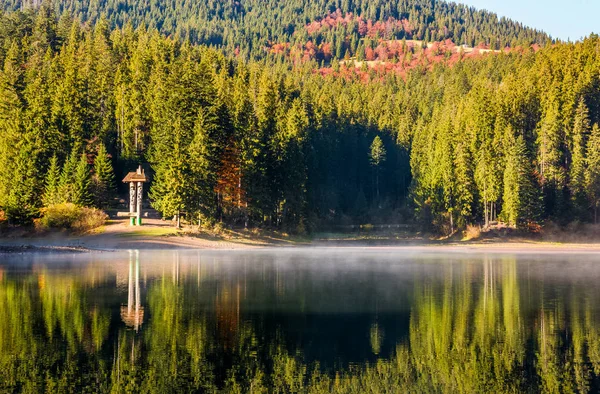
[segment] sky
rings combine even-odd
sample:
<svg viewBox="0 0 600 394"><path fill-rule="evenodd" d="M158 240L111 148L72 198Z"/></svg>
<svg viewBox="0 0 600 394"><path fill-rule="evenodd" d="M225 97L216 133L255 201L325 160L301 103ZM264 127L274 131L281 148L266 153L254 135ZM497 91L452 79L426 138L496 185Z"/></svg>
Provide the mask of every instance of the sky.
<svg viewBox="0 0 600 394"><path fill-rule="evenodd" d="M558 39L576 41L593 33L600 33L600 0L480 0L459 0L455 2L471 5L479 9L486 9L499 15L504 16L522 23L530 27L545 31L553 37Z"/></svg>

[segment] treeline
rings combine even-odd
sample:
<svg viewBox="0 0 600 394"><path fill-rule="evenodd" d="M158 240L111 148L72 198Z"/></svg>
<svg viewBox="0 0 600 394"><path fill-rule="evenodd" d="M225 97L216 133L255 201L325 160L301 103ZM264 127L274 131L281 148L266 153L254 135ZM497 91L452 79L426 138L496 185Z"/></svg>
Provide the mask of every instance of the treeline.
<svg viewBox="0 0 600 394"><path fill-rule="evenodd" d="M437 0L399 0L393 1L375 0L339 0L335 1L315 0L302 0L276 1L250 0L230 1L220 0L177 2L136 0L125 2L113 0L87 1L68 1L50 0L46 3L60 16L71 16L93 25L105 16L112 27L145 26L158 29L162 34L180 37L197 44L204 44L224 48L230 53L237 52L245 58L263 58L266 54L265 48L274 43L304 44L310 41L317 45L326 43L333 48L335 56L339 59L347 55L352 56L363 51L365 46L360 40L366 36L367 25L380 24L376 35L369 34L371 39L417 39L431 42L450 39L459 44L477 45L483 43L495 49L519 45L528 46L534 43L543 44L550 39L545 33L525 27L521 24L489 12L458 4ZM317 22L334 12L344 15L350 13L362 19L363 25L356 18L350 24L337 25L335 29L324 28L317 31L305 28L312 22ZM39 7L40 0L11 0L3 2L3 8L8 11L24 10Z"/></svg>
<svg viewBox="0 0 600 394"><path fill-rule="evenodd" d="M77 180L77 167L97 168L98 152L104 149L114 169L114 179L106 164L103 176L95 169L80 184L89 184L87 201L101 207L111 204L115 181L142 162L153 177L149 194L152 205L166 216L183 213L191 220L280 227L290 231L304 231L330 224L405 221L415 218L421 225L444 231L499 219L516 226L548 221L594 221L600 197L600 137L597 125L600 115L600 40L595 36L576 44L559 44L534 53L493 54L447 66L418 67L403 78L396 74L371 69L364 75L319 75L315 61L296 65L278 61L243 62L216 50L160 35L156 30L126 28L110 30L103 19L91 28L65 18L57 20L49 9L34 14L10 13L0 19L0 130L0 208L11 222L26 222L39 215L57 172L53 166Z"/></svg>
<svg viewBox="0 0 600 394"><path fill-rule="evenodd" d="M0 124L3 131L0 141L0 206L10 222L23 223L36 217L58 189L58 201L85 204L93 200L100 208L111 204L110 192L115 182L95 169L87 179L79 180L84 168L98 168L99 153L106 147L117 179L143 162L153 177L149 195L154 206L167 217L182 212L193 222L222 220L230 223L275 226L293 231L305 231L322 222L335 223L367 220L373 210L391 213L402 205L410 179L407 148L396 144L392 135L362 115L364 107L353 98L368 99L373 109L384 104L385 96L374 102L362 94L363 85L337 80L324 81L308 68L291 73L287 65L245 64L230 60L217 51L162 37L158 32L129 28L110 31L102 20L92 28L56 20L48 9L35 15L35 20L21 13L6 15L0 22L4 28L2 57L3 69L0 75ZM345 108L355 108L351 113L339 107L338 97L346 100ZM90 185L83 200L77 185ZM375 140L377 159L371 160L371 146ZM347 85L356 87L344 94ZM374 94L376 85L367 88ZM64 184L71 177L73 184Z"/></svg>
<svg viewBox="0 0 600 394"><path fill-rule="evenodd" d="M487 223L498 219L513 225L536 224L548 219L562 223L574 221L596 222L600 193L600 132L598 125L600 118L600 40L595 35L581 43L556 45L534 55L516 56L492 56L482 61L460 63L452 69L440 68L424 77L433 86L431 100L421 101L415 120L411 147L412 195L416 204L416 214L423 223L433 222L438 227L463 227L474 219Z"/></svg>

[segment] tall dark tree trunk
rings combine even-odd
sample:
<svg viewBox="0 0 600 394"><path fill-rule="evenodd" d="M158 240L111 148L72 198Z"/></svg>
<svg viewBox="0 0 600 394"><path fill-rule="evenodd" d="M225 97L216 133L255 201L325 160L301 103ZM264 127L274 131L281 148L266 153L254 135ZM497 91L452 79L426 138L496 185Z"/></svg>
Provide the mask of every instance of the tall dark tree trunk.
<svg viewBox="0 0 600 394"><path fill-rule="evenodd" d="M379 172L377 169L376 174L376 195L378 207L380 207L380 200L379 183Z"/></svg>
<svg viewBox="0 0 600 394"><path fill-rule="evenodd" d="M486 200L484 203L484 219L485 227L486 229L489 225L488 205L487 201Z"/></svg>

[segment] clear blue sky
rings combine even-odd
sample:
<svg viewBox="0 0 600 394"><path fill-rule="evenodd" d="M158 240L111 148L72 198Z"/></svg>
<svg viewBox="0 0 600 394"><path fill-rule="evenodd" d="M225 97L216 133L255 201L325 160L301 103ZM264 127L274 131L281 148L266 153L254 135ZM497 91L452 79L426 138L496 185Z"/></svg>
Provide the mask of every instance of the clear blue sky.
<svg viewBox="0 0 600 394"><path fill-rule="evenodd" d="M600 33L600 0L479 0L454 0L455 2L467 4L480 9L486 9L495 13L523 23L528 26L542 30L549 34L554 38L576 41L592 33Z"/></svg>

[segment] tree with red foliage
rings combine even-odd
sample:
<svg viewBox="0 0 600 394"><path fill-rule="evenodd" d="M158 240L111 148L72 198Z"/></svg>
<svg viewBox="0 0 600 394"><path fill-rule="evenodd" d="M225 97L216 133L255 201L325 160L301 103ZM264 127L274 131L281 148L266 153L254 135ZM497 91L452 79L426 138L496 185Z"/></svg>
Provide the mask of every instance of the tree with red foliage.
<svg viewBox="0 0 600 394"><path fill-rule="evenodd" d="M322 56L325 61L330 61L333 56L333 54L331 48L331 44L329 43L323 43L321 46L321 52Z"/></svg>
<svg viewBox="0 0 600 394"><path fill-rule="evenodd" d="M242 185L242 177L240 153L236 143L233 138L230 138L223 153L220 167L217 173L217 183L214 190L217 196L218 204L218 213L222 221L225 215L233 220L236 215L242 216L244 210L247 206L246 192Z"/></svg>

